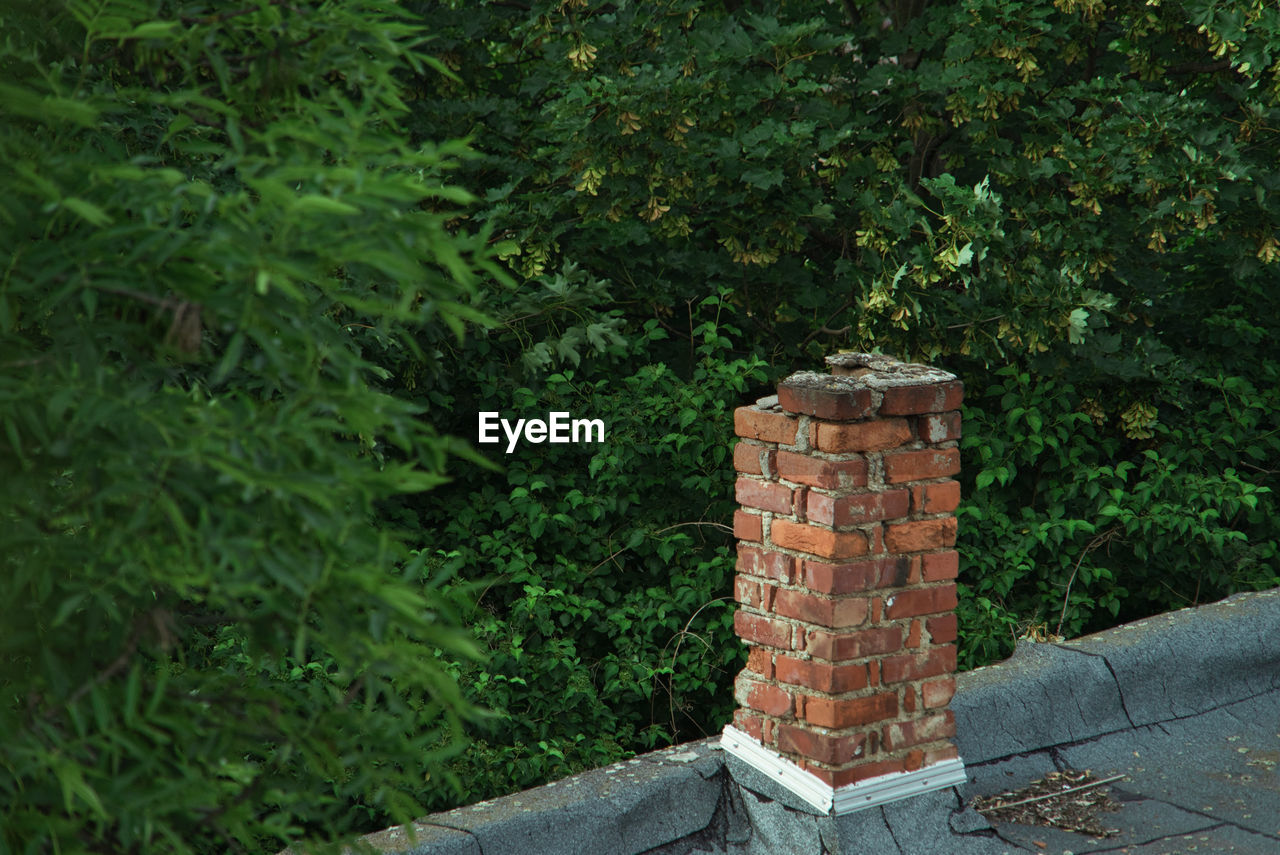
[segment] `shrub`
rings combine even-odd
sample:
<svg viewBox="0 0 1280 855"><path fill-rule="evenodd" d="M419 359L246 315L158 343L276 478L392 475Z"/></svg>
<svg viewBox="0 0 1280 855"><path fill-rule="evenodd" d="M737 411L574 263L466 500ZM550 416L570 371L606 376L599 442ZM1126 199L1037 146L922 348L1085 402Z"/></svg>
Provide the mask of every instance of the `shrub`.
<svg viewBox="0 0 1280 855"><path fill-rule="evenodd" d="M0 485L0 853L275 851L291 841L347 834L419 811L423 777L454 752L468 708L448 670L476 650L422 559L410 557L404 530L374 515L378 502L438 486L451 445L422 418L422 409L385 389L373 346L417 349L415 334L445 336L480 316L469 301L486 270L485 239L460 230L454 219L471 197L445 179L465 150L459 145L409 146L396 124L403 109L396 69L423 69L415 29L379 0L295 7L268 2L216 13L199 3L168 3L158 18L150 4L121 1L12 6L3 16L0 229Z"/></svg>

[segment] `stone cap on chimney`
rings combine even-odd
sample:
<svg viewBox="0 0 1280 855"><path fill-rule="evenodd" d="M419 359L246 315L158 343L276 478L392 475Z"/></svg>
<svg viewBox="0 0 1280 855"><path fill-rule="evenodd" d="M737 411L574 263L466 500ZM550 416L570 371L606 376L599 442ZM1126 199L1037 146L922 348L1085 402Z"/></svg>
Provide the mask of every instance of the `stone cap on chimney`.
<svg viewBox="0 0 1280 855"><path fill-rule="evenodd" d="M926 365L901 362L885 355L861 353L842 353L825 358L833 374L803 371L791 375L778 385L778 398L781 408L789 412L834 421L851 421L872 418L878 415L913 415L958 410L963 397L963 385L952 373Z"/></svg>

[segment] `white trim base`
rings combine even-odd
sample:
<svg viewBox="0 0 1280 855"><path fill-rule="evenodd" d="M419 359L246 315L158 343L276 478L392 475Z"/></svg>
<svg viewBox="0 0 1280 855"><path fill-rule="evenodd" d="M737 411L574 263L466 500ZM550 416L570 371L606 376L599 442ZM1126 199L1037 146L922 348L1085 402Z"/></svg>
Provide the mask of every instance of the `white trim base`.
<svg viewBox="0 0 1280 855"><path fill-rule="evenodd" d="M727 752L781 784L785 788L824 813L838 816L882 805L912 796L965 783L967 778L962 761L958 759L945 760L915 771L893 773L864 780L835 789L816 776L731 725L725 725L720 746Z"/></svg>

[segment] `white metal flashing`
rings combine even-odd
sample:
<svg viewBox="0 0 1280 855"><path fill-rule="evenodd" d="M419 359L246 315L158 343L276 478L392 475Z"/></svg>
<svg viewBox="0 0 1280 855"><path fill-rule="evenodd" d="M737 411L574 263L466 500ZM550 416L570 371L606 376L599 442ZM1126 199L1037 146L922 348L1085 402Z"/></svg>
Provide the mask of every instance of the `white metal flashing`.
<svg viewBox="0 0 1280 855"><path fill-rule="evenodd" d="M819 778L776 752L764 746L752 737L730 725L726 725L722 733L721 746L728 753L739 758L748 765L780 783L788 790L825 813L830 813L833 805L834 789Z"/></svg>
<svg viewBox="0 0 1280 855"><path fill-rule="evenodd" d="M731 725L726 725L722 734L721 745L724 750L761 772L824 813L838 816L890 803L907 797L961 784L967 779L962 761L958 759L945 760L912 772L891 773L834 789L816 776Z"/></svg>
<svg viewBox="0 0 1280 855"><path fill-rule="evenodd" d="M958 758L941 761L926 767L910 772L893 773L865 780L839 788L834 792L832 813L837 816L894 802L908 797L962 784L968 779L962 761Z"/></svg>

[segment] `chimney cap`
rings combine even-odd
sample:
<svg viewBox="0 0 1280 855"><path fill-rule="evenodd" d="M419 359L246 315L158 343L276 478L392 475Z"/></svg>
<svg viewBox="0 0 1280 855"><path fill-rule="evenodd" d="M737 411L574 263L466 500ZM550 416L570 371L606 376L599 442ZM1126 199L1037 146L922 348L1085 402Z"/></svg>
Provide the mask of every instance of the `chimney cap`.
<svg viewBox="0 0 1280 855"><path fill-rule="evenodd" d="M890 387L923 385L950 381L956 379L955 375L934 367L915 363L905 363L886 355L857 352L846 352L828 356L824 359L831 370L831 376L852 378L857 386L875 389L882 389ZM796 379L798 374L787 380Z"/></svg>

